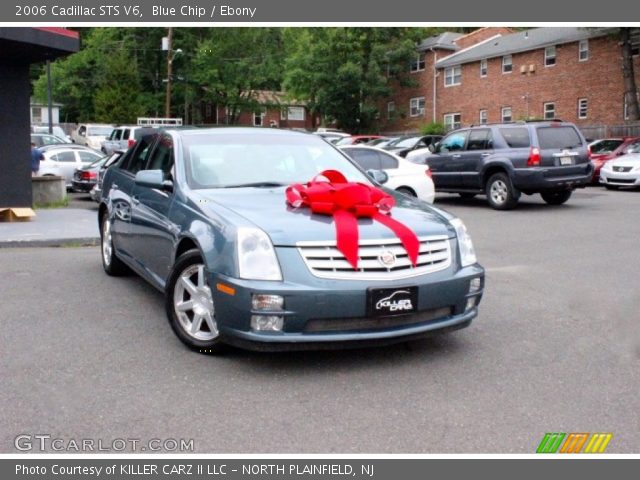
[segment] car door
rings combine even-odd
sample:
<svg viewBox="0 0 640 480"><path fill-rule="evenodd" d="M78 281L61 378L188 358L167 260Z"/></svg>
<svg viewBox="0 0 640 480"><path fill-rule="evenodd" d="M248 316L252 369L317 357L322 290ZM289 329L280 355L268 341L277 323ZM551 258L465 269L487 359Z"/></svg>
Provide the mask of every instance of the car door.
<svg viewBox="0 0 640 480"><path fill-rule="evenodd" d="M461 154L460 160L461 164L461 180L463 188L476 189L482 188L481 175L483 161L493 153L493 140L490 128L482 128L480 129L472 129L469 133L465 150Z"/></svg>
<svg viewBox="0 0 640 480"><path fill-rule="evenodd" d="M468 135L468 130L459 130L453 132L448 135L438 144L434 153L426 158L426 162L430 167L432 174L432 178L436 189L449 188L461 188L462 184L462 154L465 148Z"/></svg>
<svg viewBox="0 0 640 480"><path fill-rule="evenodd" d="M148 136L142 138L135 148L120 165L110 167L114 169L111 183L104 186L103 198L109 198L111 206L112 232L113 243L118 252L128 256L131 260L136 261L133 251L136 243L132 237L131 219L132 213L132 197L134 193L134 182L135 174L145 166L151 149L156 137Z"/></svg>
<svg viewBox="0 0 640 480"><path fill-rule="evenodd" d="M132 236L132 252L145 270L153 276L156 281L163 284L168 276L172 262L173 248L177 234L179 230L169 219L170 208L174 197L173 191L169 189L159 189L135 184L132 199L132 216L131 220ZM162 170L165 180L173 181L174 153L172 137L168 134L162 134L150 154L145 170Z"/></svg>

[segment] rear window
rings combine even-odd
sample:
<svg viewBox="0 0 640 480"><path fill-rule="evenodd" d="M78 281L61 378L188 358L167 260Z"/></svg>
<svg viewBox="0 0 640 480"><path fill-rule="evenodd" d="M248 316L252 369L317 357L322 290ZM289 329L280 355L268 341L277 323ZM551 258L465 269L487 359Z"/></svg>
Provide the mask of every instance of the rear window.
<svg viewBox="0 0 640 480"><path fill-rule="evenodd" d="M525 148L530 146L530 141L528 129L525 127L511 127L507 128L500 128L499 131L509 147L514 148Z"/></svg>
<svg viewBox="0 0 640 480"><path fill-rule="evenodd" d="M539 127L537 131L539 142L539 147L542 149L555 149L574 148L582 145L582 141L578 133L574 127L570 126L559 126L557 127Z"/></svg>

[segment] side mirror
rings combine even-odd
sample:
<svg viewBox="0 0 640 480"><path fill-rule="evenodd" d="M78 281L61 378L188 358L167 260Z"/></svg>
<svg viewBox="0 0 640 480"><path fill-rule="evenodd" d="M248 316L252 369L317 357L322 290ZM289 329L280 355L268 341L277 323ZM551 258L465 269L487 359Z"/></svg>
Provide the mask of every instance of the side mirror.
<svg viewBox="0 0 640 480"><path fill-rule="evenodd" d="M164 172L159 169L155 170L142 170L136 173L135 180L135 184L149 188L167 191L173 191L173 182L164 178Z"/></svg>
<svg viewBox="0 0 640 480"><path fill-rule="evenodd" d="M387 173L381 170L377 170L371 169L366 171L367 175L379 184L385 184L389 179L389 177Z"/></svg>

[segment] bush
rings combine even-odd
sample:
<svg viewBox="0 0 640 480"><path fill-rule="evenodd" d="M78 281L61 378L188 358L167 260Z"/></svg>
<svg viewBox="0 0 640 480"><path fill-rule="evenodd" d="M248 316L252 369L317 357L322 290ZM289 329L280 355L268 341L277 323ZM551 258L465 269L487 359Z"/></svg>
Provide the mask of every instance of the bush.
<svg viewBox="0 0 640 480"><path fill-rule="evenodd" d="M423 135L444 135L446 130L445 131L445 127L442 123L436 122L432 122L421 127L420 128L420 133Z"/></svg>

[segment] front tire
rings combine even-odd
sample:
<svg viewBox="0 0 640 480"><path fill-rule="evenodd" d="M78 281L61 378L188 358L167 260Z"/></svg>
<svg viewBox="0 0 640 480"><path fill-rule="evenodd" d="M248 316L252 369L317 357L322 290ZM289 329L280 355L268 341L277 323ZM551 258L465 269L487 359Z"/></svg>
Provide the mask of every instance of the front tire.
<svg viewBox="0 0 640 480"><path fill-rule="evenodd" d="M101 252L103 268L106 273L111 276L120 276L128 274L130 270L117 256L115 252L111 231L111 221L108 217L108 214L104 214L101 224Z"/></svg>
<svg viewBox="0 0 640 480"><path fill-rule="evenodd" d="M415 192L412 190L406 187L400 187L395 190L399 193L406 195L406 196L415 198L416 196Z"/></svg>
<svg viewBox="0 0 640 480"><path fill-rule="evenodd" d="M506 210L513 209L517 205L520 194L513 186L510 179L506 173L496 173L490 177L485 187L485 191L489 205L496 210Z"/></svg>
<svg viewBox="0 0 640 480"><path fill-rule="evenodd" d="M169 322L174 332L182 342L190 348L201 353L218 353L223 350L215 316L215 305L211 291L206 278L206 269L199 250L193 249L181 255L176 262L169 278L167 286L165 307Z"/></svg>
<svg viewBox="0 0 640 480"><path fill-rule="evenodd" d="M562 191L557 191L541 192L540 194L542 198L547 204L554 205L560 205L568 201L572 194L572 190L560 190Z"/></svg>

